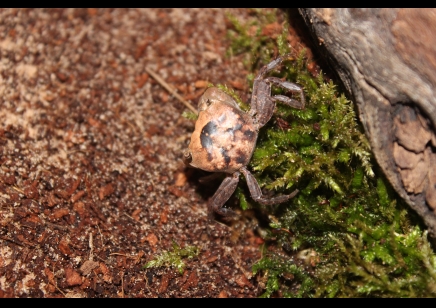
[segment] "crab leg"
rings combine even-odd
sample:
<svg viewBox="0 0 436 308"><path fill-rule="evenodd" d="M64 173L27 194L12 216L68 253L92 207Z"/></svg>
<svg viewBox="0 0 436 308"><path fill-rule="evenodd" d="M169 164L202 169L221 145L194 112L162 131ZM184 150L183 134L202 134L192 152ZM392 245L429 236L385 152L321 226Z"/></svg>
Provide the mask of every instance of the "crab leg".
<svg viewBox="0 0 436 308"><path fill-rule="evenodd" d="M293 197L297 194L299 190L297 188L295 191L288 195L284 195L271 198L266 198L262 196L262 194L261 190L257 181L251 173L245 168L240 168L241 171L244 175L246 179L249 190L252 197L255 201L260 203L264 205L269 205L281 203Z"/></svg>
<svg viewBox="0 0 436 308"><path fill-rule="evenodd" d="M253 83L253 91L251 101L251 108L249 114L254 117L258 118L259 126L262 127L271 117L274 110L274 102L270 99L271 91L271 86L264 81L264 75L278 66L283 60L282 56L277 58L265 66L261 68Z"/></svg>
<svg viewBox="0 0 436 308"><path fill-rule="evenodd" d="M231 175L227 176L223 181L218 189L212 197L208 207L209 216L212 216L213 212L215 212L223 216L232 216L235 212L230 209L222 207L227 201L231 196L235 190L239 181L239 177L240 173L236 172Z"/></svg>
<svg viewBox="0 0 436 308"><path fill-rule="evenodd" d="M279 78L275 77L268 77L264 79L265 81L276 85L285 89L292 92L296 92L300 93L300 101L280 95L273 96L273 99L278 100L295 108L300 109L304 109L305 105L305 98L303 90L301 86L295 83L290 82L288 81L284 81Z"/></svg>
<svg viewBox="0 0 436 308"><path fill-rule="evenodd" d="M262 68L256 77L253 84L253 91L251 101L251 108L248 114L254 118L255 118L256 128L258 129L265 125L271 118L273 114L275 106L275 101L279 101L292 107L300 109L304 109L305 101L304 93L302 87L295 83L284 81L276 77L268 77L264 78L264 75L273 69L283 61L283 57L278 57L278 58ZM271 96L271 85L273 84L292 92L298 92L300 95L300 101L294 99L286 96L280 95Z"/></svg>
<svg viewBox="0 0 436 308"><path fill-rule="evenodd" d="M256 80L258 79L262 79L264 75L272 70L277 66L281 64L282 61L288 57L287 55L283 55L285 56L280 56L266 65L262 67L259 71L257 77L256 75Z"/></svg>
<svg viewBox="0 0 436 308"><path fill-rule="evenodd" d="M200 177L198 181L201 183L205 183L210 182L221 177L222 174L220 173L213 173L211 174L206 176Z"/></svg>

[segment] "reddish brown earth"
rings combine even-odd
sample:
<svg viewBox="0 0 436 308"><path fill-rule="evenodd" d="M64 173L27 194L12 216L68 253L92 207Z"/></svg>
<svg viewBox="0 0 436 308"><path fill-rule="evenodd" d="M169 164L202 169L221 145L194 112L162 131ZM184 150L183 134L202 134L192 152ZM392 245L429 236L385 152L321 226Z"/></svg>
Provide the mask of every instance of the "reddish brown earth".
<svg viewBox="0 0 436 308"><path fill-rule="evenodd" d="M251 267L260 257L260 246L263 242L256 232L257 221L252 212L241 213L241 217L231 222L209 224L205 206L219 183L200 185L197 179L205 173L185 168L181 157L194 127L193 122L180 116L186 108L150 76L145 68L155 71L195 106L208 83L226 83L236 88L244 100L249 96L246 80L247 73L238 57L229 58L224 55L227 48L226 33L230 25L225 16L227 10L242 20L250 14L246 10L178 9L108 10L104 9L46 10L1 9L0 17L0 297L252 297L260 295L260 277L252 277ZM187 261L183 276L174 268L143 269L144 264L171 247L173 240L182 246L192 245L200 248L199 256Z"/></svg>

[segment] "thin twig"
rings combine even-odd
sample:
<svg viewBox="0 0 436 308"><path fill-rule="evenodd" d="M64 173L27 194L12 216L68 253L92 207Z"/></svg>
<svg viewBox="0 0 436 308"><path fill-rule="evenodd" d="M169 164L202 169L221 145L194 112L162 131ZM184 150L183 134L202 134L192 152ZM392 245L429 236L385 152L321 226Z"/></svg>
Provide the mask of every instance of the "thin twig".
<svg viewBox="0 0 436 308"><path fill-rule="evenodd" d="M0 239L6 241L10 242L22 247L25 247L25 244L18 242L6 237L0 236Z"/></svg>
<svg viewBox="0 0 436 308"><path fill-rule="evenodd" d="M175 97L185 105L185 106L196 114L197 114L197 110L187 101L182 97L167 83L156 73L150 69L146 67L145 69L147 73L151 75L157 82Z"/></svg>
<svg viewBox="0 0 436 308"><path fill-rule="evenodd" d="M91 231L89 234L89 245L90 249L89 260L93 261L93 256L94 258L93 251L94 248L93 243L93 237Z"/></svg>
<svg viewBox="0 0 436 308"><path fill-rule="evenodd" d="M101 260L102 262L107 264L106 260L105 260L97 255L95 257Z"/></svg>
<svg viewBox="0 0 436 308"><path fill-rule="evenodd" d="M65 297L66 297L66 294L58 287L56 278L57 277L53 276L53 282L56 289ZM55 276L54 264L52 268L52 272Z"/></svg>
<svg viewBox="0 0 436 308"><path fill-rule="evenodd" d="M22 194L24 194L24 191L18 187L14 186L12 186L12 188Z"/></svg>
<svg viewBox="0 0 436 308"><path fill-rule="evenodd" d="M130 256L125 254L119 253L111 253L108 255L113 256L111 255L116 255L123 256L130 259L135 259L138 257Z"/></svg>
<svg viewBox="0 0 436 308"><path fill-rule="evenodd" d="M126 213L124 213L125 216L133 220L134 222L138 223L140 222L138 222L131 216Z"/></svg>
<svg viewBox="0 0 436 308"><path fill-rule="evenodd" d="M101 237L101 241L102 247L104 246L103 242L104 240L103 236L98 224L95 226L97 226L99 233Z"/></svg>
<svg viewBox="0 0 436 308"><path fill-rule="evenodd" d="M65 298L66 296L66 295L58 286L56 280L55 283L55 287Z"/></svg>
<svg viewBox="0 0 436 308"><path fill-rule="evenodd" d="M70 228L66 226L63 226L56 224L51 223L44 220L43 219L43 223L48 226L50 227L64 231L66 231L70 230Z"/></svg>

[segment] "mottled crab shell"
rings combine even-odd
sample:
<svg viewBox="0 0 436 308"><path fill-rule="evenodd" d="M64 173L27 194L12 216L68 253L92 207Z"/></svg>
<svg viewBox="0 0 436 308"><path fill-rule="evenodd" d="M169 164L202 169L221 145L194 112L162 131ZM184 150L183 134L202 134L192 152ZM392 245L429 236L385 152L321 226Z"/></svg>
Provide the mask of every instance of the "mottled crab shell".
<svg viewBox="0 0 436 308"><path fill-rule="evenodd" d="M232 173L247 165L251 159L256 143L258 134L254 127L252 118L246 113L241 110L234 99L219 89L212 87L207 90L200 99L199 106L199 115L195 125L195 130L192 135L189 147L189 151L191 155L191 161L189 164L193 167L212 172L219 172Z"/></svg>

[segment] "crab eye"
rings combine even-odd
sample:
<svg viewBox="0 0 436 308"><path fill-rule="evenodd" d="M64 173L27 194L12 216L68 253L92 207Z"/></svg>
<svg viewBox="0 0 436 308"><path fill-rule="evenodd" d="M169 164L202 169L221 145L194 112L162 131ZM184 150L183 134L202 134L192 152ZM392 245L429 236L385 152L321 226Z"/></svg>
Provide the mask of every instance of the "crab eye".
<svg viewBox="0 0 436 308"><path fill-rule="evenodd" d="M188 165L190 164L192 160L192 156L190 152L189 151L185 151L187 152L184 152L183 156L184 162L187 166Z"/></svg>

